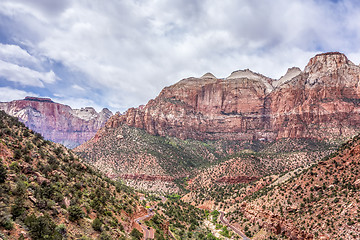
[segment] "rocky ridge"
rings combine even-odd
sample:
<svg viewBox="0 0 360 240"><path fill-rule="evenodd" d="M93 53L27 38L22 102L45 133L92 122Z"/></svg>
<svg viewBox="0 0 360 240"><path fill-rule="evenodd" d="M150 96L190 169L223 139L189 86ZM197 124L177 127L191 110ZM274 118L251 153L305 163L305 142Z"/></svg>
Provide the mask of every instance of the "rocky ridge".
<svg viewBox="0 0 360 240"><path fill-rule="evenodd" d="M16 100L9 102L0 102L0 109L13 116L16 117L31 129L42 134L45 138L57 143L60 143L71 148L75 147L83 143L93 137L99 128L103 126L108 119L112 116L112 112L105 108L101 112L97 113L92 107L88 107L80 109L73 109L69 106L53 102L50 98L27 97L22 100Z"/></svg>
<svg viewBox="0 0 360 240"><path fill-rule="evenodd" d="M360 101L358 84L360 73L360 68L348 60L346 56L340 53L328 53L317 55L311 59L303 71L298 68L291 68L278 81L248 70L235 71L226 78L216 78L212 73L206 73L200 78L188 78L162 90L158 97L138 108L131 108L123 115L115 114L93 138L75 149L77 153L106 173L111 175L128 174L155 176L172 176L176 178L190 177L189 186L207 186L222 177L235 178L241 176L258 177L290 170L311 164L332 151L333 147L359 130L360 122ZM243 150L251 152L246 154Z"/></svg>
<svg viewBox="0 0 360 240"><path fill-rule="evenodd" d="M182 139L213 140L223 139L232 140L256 140L271 141L282 138L302 138L329 139L334 140L351 136L357 132L360 121L360 105L360 88L358 84L360 77L360 67L354 64L343 53L331 53L319 54L312 58L303 71L297 68L292 68L278 81L253 72L247 69L233 72L230 76L224 79L220 79L209 73L199 78L188 78L162 90L158 97L150 101L144 106L140 108L130 108L124 115L115 115L106 123L106 128L116 128L124 124L138 128L145 129L149 134L164 136L174 136Z"/></svg>
<svg viewBox="0 0 360 240"><path fill-rule="evenodd" d="M334 146L323 141L301 140L284 140L271 143L221 140L213 141L201 141L189 139L185 140L173 137L154 136L141 129L124 125L115 129L105 128L101 129L101 138L95 137L73 150L89 163L99 169L113 179L119 178L134 187L155 192L176 192L180 189L190 190L200 188L207 188L222 177L229 183L239 177L245 176L250 179L269 174L275 174L302 166L310 164L334 150Z"/></svg>

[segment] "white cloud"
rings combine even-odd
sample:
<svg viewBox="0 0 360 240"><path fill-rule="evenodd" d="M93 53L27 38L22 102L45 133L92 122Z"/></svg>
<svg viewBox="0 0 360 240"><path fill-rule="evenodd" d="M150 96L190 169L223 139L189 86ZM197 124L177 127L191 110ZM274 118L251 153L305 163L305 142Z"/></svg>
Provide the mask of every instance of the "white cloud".
<svg viewBox="0 0 360 240"><path fill-rule="evenodd" d="M357 1L279 0L268 1L260 0L222 0L175 0L171 1L161 0L136 1L128 0L110 0L106 2L85 0L77 1L64 1L53 6L46 1L38 0L29 2L24 0L8 1L4 0L0 5L0 12L13 20L13 27L7 31L13 35L11 39L18 39L31 46L30 58L35 55L51 59L62 64L70 71L83 73L85 80L76 81L69 77L57 92L68 88L62 86L72 86L73 91L63 94L65 98L77 91L87 93L93 101L120 110L146 103L150 98L154 98L164 86L172 84L183 78L191 76L199 76L208 71L212 72L218 77L227 77L233 70L249 68L273 78L278 78L284 74L289 67L296 66L303 68L311 56L322 51L339 51L349 54L349 58L356 62L360 57L360 5ZM13 46L11 50L16 57L12 61L18 64L25 59L27 53ZM35 83L37 78L32 77L28 80L23 76L17 76L23 82ZM17 69L25 72L28 76L28 69Z"/></svg>
<svg viewBox="0 0 360 240"><path fill-rule="evenodd" d="M37 94L30 92L28 92L11 88L9 87L0 87L0 102L6 102L14 100L23 99L27 96L38 96Z"/></svg>
<svg viewBox="0 0 360 240"><path fill-rule="evenodd" d="M86 90L84 88L76 84L75 84L71 86L73 87L72 88L76 90L77 91L83 92Z"/></svg>
<svg viewBox="0 0 360 240"><path fill-rule="evenodd" d="M59 103L71 106L74 109L80 109L84 107L89 106L93 107L97 112L99 112L105 107L100 106L96 103L93 101L89 99L72 97L65 97L59 96L51 99L54 100L52 101Z"/></svg>
<svg viewBox="0 0 360 240"><path fill-rule="evenodd" d="M0 60L0 77L4 78L9 81L19 83L24 86L44 87L44 83L53 83L55 82L57 77L53 71L45 72L39 72L26 67L18 66L18 65L7 62Z"/></svg>
<svg viewBox="0 0 360 240"><path fill-rule="evenodd" d="M22 66L32 66L36 68L41 68L41 63L38 59L31 55L25 50L16 45L4 44L0 44L0 60L13 63Z"/></svg>

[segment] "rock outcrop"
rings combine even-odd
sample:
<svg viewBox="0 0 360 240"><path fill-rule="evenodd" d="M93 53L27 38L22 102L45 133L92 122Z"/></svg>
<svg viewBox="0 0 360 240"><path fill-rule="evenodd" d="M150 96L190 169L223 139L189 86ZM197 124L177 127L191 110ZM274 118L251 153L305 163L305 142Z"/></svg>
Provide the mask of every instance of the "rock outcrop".
<svg viewBox="0 0 360 240"><path fill-rule="evenodd" d="M248 70L235 71L228 78L220 79L208 72L200 78L188 78L162 90L158 97L150 101L144 106L140 108L131 108L123 115L115 115L106 123L106 128L116 128L124 124L138 128L145 129L149 134L164 136L174 136L182 139L213 140L221 139L234 140L250 140L271 141L282 138L299 138L334 139L348 137L354 134L359 130L360 122L360 67L350 62L344 54L331 52L317 55L311 59L303 71L297 68L291 68L284 76L277 80L272 79Z"/></svg>
<svg viewBox="0 0 360 240"><path fill-rule="evenodd" d="M4 102L0 103L0 110L3 110L10 115L17 117L28 127L33 130L42 134L47 139L64 145L71 148L75 147L83 143L93 137L99 128L103 126L108 119L112 116L112 112L105 108L99 113L90 107L79 109L73 109L69 106L53 102L50 98L46 98L27 97L23 100L17 100L9 102Z"/></svg>

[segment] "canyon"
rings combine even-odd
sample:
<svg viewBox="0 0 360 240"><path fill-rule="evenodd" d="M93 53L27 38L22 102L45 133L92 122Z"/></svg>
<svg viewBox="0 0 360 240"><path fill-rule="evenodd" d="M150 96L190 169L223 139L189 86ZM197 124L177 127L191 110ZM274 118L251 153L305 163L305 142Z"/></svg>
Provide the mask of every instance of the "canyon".
<svg viewBox="0 0 360 240"><path fill-rule="evenodd" d="M79 222L88 224L83 233L99 237L104 229L95 225L101 213L106 232L120 236L130 236L148 226L161 236L172 234L198 240L202 232L210 234L201 222L210 220L224 232L222 223L254 239L357 239L360 235L358 206L360 179L359 169L360 141L359 135L344 143L344 141L359 132L360 110L360 68L340 53L327 53L313 56L303 70L293 67L280 79L272 79L249 70L234 71L228 78L217 78L209 72L200 78L188 78L163 89L158 97L137 108L131 108L122 115L118 113L114 115L106 109L98 113L93 108L75 109L54 102L50 99L30 97L8 103L0 103L0 108L19 119L27 126L38 132L43 132L45 138L75 147L73 151L79 156L73 155L72 151L42 139L40 135L26 129L23 124L1 112L1 156L4 162L1 171L10 172L4 183L15 185L15 180L28 174L33 181L32 188L54 184L61 178L71 190L62 190L63 198L53 198L59 203L47 211L62 214L63 219L72 219L72 209L68 201L70 197L78 199L76 204L89 214L92 223L80 216ZM29 199L24 206L41 209L41 194L26 190L25 194ZM27 225L15 223L16 228L4 231L10 235L19 234L18 228L26 234ZM107 209L105 203L112 195L120 199L119 204ZM70 235L80 230L76 224L65 222ZM95 201L102 201L103 196L108 196L103 202L104 213L96 207ZM150 206L155 213L142 222L142 217L148 215ZM16 206L16 197L9 194L8 199ZM220 220L215 218L215 211L221 212ZM111 221L111 216L118 216L118 223ZM63 201L67 210L61 210L59 206ZM95 200L84 200L89 196L97 196ZM168 196L160 198L150 192ZM117 225L123 226L123 230L117 231ZM53 218L54 222L61 225L59 219ZM9 207L6 211L16 216ZM91 165L100 171L92 170Z"/></svg>

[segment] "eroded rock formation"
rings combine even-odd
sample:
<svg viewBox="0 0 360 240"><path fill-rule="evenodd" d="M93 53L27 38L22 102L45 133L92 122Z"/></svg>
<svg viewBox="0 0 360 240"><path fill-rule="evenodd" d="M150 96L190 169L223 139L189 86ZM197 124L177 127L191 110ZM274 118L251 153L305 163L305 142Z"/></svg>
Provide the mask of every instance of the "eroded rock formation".
<svg viewBox="0 0 360 240"><path fill-rule="evenodd" d="M107 109L103 109L99 114L94 109L90 107L79 109L73 109L69 106L53 102L51 99L45 98L27 97L23 100L17 100L9 102L4 102L0 103L0 110L4 110L8 114L19 118L20 121L24 122L26 126L33 130L42 134L45 138L55 142L60 143L70 148L75 147L83 143L93 137L99 128L103 126L108 119L112 116L112 112Z"/></svg>
<svg viewBox="0 0 360 240"><path fill-rule="evenodd" d="M281 138L300 138L335 139L350 136L358 131L360 124L360 85L360 67L350 62L344 54L331 52L317 55L311 59L303 71L297 68L290 68L286 74L278 80L271 79L248 70L235 71L228 77L220 80L209 72L200 78L188 78L162 90L158 97L150 101L144 106L140 108L131 108L123 115L115 115L106 124L106 128L116 128L123 124L143 129L153 135L172 136L184 139L191 138L201 140L214 140L218 139L239 140L252 140L271 141Z"/></svg>

